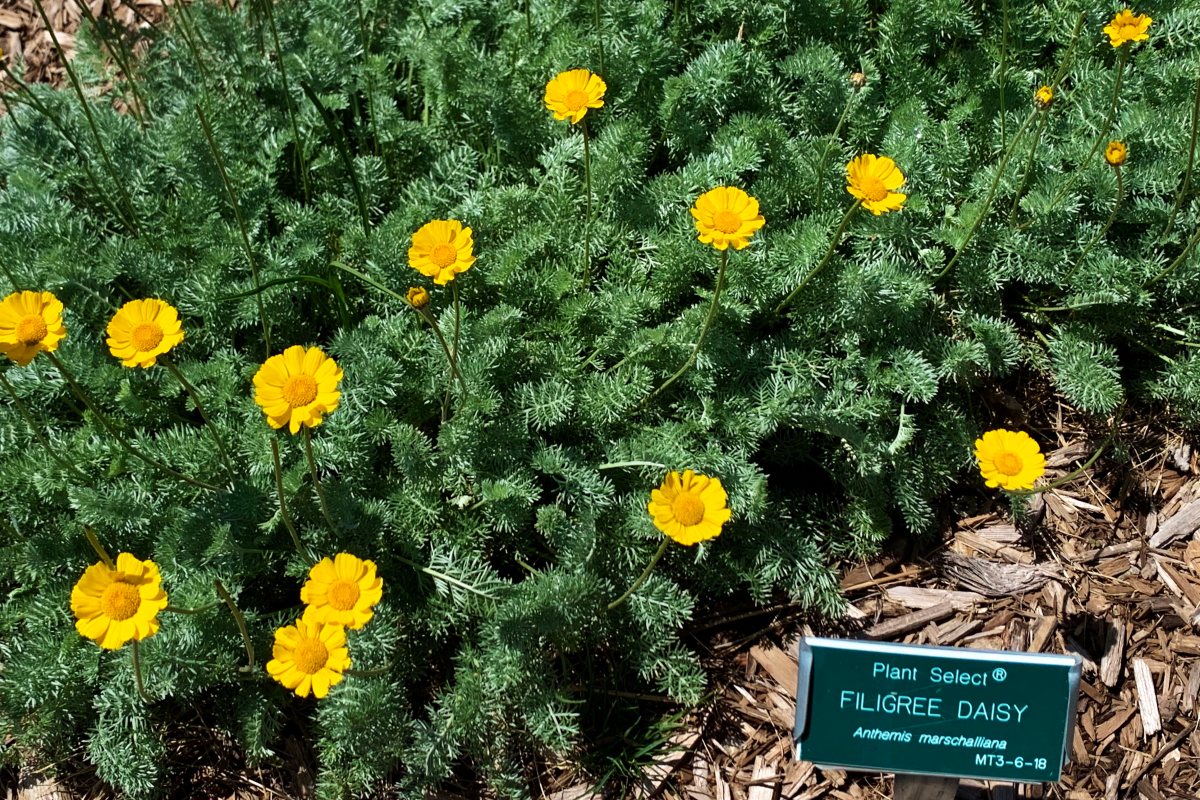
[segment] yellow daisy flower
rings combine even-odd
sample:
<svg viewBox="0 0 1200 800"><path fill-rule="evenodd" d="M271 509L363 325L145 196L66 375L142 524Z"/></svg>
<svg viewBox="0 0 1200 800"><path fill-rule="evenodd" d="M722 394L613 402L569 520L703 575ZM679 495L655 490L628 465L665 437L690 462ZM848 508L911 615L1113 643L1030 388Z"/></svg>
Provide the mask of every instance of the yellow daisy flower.
<svg viewBox="0 0 1200 800"><path fill-rule="evenodd" d="M351 668L344 628L339 625L326 624L302 618L294 625L277 629L273 649L273 657L266 665L267 672L277 681L301 697L307 697L310 692L318 698L326 697L331 686L342 680L344 670Z"/></svg>
<svg viewBox="0 0 1200 800"><path fill-rule="evenodd" d="M1125 163L1127 156L1127 148L1125 144L1119 141L1115 140L1109 143L1105 151L1105 158L1108 163L1115 167L1121 166Z"/></svg>
<svg viewBox="0 0 1200 800"><path fill-rule="evenodd" d="M653 490L648 509L656 527L680 544L689 545L718 536L724 523L730 519L731 511L726 507L727 495L719 479L696 474L688 469L681 475L677 472L669 472L659 489Z"/></svg>
<svg viewBox="0 0 1200 800"><path fill-rule="evenodd" d="M412 307L419 310L428 305L430 298L428 291L422 287L410 287L406 294L406 299Z"/></svg>
<svg viewBox="0 0 1200 800"><path fill-rule="evenodd" d="M263 410L271 427L278 429L287 424L292 434L298 433L301 425L313 427L322 423L322 415L330 413L338 407L340 396L338 385L344 376L342 370L317 347L306 349L298 345L287 348L282 354L273 356L263 364L252 379L256 389L255 401Z"/></svg>
<svg viewBox="0 0 1200 800"><path fill-rule="evenodd" d="M1142 41L1148 39L1147 29L1153 21L1149 16L1139 14L1135 17L1129 9L1124 9L1113 18L1109 24L1102 31L1109 36L1112 47L1118 47L1127 42Z"/></svg>
<svg viewBox="0 0 1200 800"><path fill-rule="evenodd" d="M907 195L893 191L905 183L905 178L892 159L865 153L847 164L848 192L863 201L862 206L876 215L902 208Z"/></svg>
<svg viewBox="0 0 1200 800"><path fill-rule="evenodd" d="M0 351L20 366L27 366L40 351L54 351L67 333L62 321L63 304L50 292L21 291L10 294L0 304Z"/></svg>
<svg viewBox="0 0 1200 800"><path fill-rule="evenodd" d="M556 120L570 119L572 124L580 123L589 108L597 109L605 105L602 100L607 88L605 82L598 76L585 69L577 69L560 73L546 84L544 102L547 108L553 112Z"/></svg>
<svg viewBox="0 0 1200 800"><path fill-rule="evenodd" d="M989 488L1001 487L1006 490L1030 489L1045 472L1045 460L1037 443L1025 432L1013 432L1003 429L998 429L987 432L975 442L975 455L979 463L981 474Z"/></svg>
<svg viewBox="0 0 1200 800"><path fill-rule="evenodd" d="M1054 93L1051 87L1047 86L1041 86L1035 93L1035 104L1039 110L1045 110L1050 107L1054 99Z"/></svg>
<svg viewBox="0 0 1200 800"><path fill-rule="evenodd" d="M161 576L157 565L150 560L142 561L128 553L120 553L112 570L104 563L94 564L87 569L73 588L70 599L70 607L77 620L75 627L81 635L92 640L105 649L117 649L131 639L139 641L154 635L160 629L157 614L168 605L168 597L161 587Z"/></svg>
<svg viewBox="0 0 1200 800"><path fill-rule="evenodd" d="M148 368L155 365L157 356L165 354L185 338L176 308L158 299L130 300L118 310L109 323L107 329L108 336L107 343L113 355L122 360L123 366Z"/></svg>
<svg viewBox="0 0 1200 800"><path fill-rule="evenodd" d="M382 579L376 576L376 564L369 560L361 560L349 553L338 553L334 560L324 558L310 570L309 579L301 589L301 601L308 605L303 618L315 621L340 625L353 629L361 629L373 616L372 608L382 598Z"/></svg>
<svg viewBox="0 0 1200 800"><path fill-rule="evenodd" d="M712 244L717 250L726 250L731 243L735 249L740 250L748 246L750 237L766 223L759 211L758 201L737 187L717 187L700 196L693 208L689 209L699 233L699 241Z"/></svg>
<svg viewBox="0 0 1200 800"><path fill-rule="evenodd" d="M459 273L466 271L477 260L472 254L473 243L472 228L463 226L458 220L434 220L424 225L412 235L412 245L408 251L409 266L432 278L437 285L445 285Z"/></svg>

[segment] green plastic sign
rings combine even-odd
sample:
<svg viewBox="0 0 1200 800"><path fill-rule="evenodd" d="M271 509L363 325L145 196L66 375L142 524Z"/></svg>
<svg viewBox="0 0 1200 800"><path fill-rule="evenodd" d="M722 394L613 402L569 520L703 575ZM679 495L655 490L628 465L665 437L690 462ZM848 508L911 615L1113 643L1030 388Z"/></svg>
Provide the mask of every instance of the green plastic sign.
<svg viewBox="0 0 1200 800"><path fill-rule="evenodd" d="M1024 782L1058 782L1075 722L1081 665L1079 656L1048 655L814 638L808 637L800 641L795 738L798 758L825 766L876 771Z"/></svg>

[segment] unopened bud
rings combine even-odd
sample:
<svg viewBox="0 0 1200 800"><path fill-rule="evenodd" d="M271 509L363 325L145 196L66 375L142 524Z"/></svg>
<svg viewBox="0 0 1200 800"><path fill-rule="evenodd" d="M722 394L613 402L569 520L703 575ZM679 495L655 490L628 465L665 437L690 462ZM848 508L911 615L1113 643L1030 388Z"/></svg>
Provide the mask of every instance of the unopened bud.
<svg viewBox="0 0 1200 800"><path fill-rule="evenodd" d="M407 291L406 298L412 307L419 310L428 305L430 297L426 289L422 287L412 287Z"/></svg>
<svg viewBox="0 0 1200 800"><path fill-rule="evenodd" d="M1035 104L1038 109L1043 111L1049 108L1052 104L1054 100L1054 93L1050 86L1043 86L1035 92Z"/></svg>
<svg viewBox="0 0 1200 800"><path fill-rule="evenodd" d="M866 75L862 72L854 72L850 77L850 82L852 86L856 91L864 87L866 82Z"/></svg>

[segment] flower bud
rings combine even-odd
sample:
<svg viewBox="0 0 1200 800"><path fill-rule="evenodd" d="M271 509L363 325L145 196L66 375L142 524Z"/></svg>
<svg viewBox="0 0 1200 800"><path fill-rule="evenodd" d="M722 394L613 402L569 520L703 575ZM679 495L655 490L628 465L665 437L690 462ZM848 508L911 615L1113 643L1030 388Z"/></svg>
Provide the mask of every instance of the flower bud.
<svg viewBox="0 0 1200 800"><path fill-rule="evenodd" d="M1125 144L1119 141L1115 140L1109 143L1105 151L1105 159L1112 167L1120 167L1125 163L1127 156L1127 148Z"/></svg>
<svg viewBox="0 0 1200 800"><path fill-rule="evenodd" d="M421 287L411 287L406 294L406 299L412 307L419 310L428 305L430 298L429 294L425 288Z"/></svg>
<svg viewBox="0 0 1200 800"><path fill-rule="evenodd" d="M864 87L866 82L866 76L863 72L855 71L850 77L850 82L855 91L856 91Z"/></svg>
<svg viewBox="0 0 1200 800"><path fill-rule="evenodd" d="M1050 86L1043 86L1036 91L1034 101L1037 108L1043 111L1047 110L1052 104L1054 100L1054 93Z"/></svg>

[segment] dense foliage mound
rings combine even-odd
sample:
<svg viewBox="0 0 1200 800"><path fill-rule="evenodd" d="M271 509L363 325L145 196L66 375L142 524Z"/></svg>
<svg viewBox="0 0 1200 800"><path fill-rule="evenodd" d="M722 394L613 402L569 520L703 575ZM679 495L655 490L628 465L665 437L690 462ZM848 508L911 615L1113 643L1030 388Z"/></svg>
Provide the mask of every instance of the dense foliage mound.
<svg viewBox="0 0 1200 800"><path fill-rule="evenodd" d="M363 795L385 778L409 791L469 766L507 797L523 794L522 753L571 751L611 680L696 703L705 675L677 633L701 603L732 594L785 595L824 612L840 605L831 564L871 552L894 527L933 529L933 502L955 479L972 478L977 389L1020 368L1044 372L1073 404L1103 418L1131 397L1167 402L1190 423L1200 422L1200 269L1193 254L1200 213L1192 174L1200 93L1200 2L1154 2L1133 10L1153 20L1143 35L1115 46L1103 29L1120 9L1092 0L797 0L564 3L547 0L259 0L176 8L139 59L103 21L87 26L65 90L16 83L0 126L0 298L15 290L53 293L66 334L13 317L28 337L56 339L53 353L9 347L0 399L0 720L10 761L33 749L58 758L83 744L102 777L135 798L156 793L175 711L201 705L256 759L271 758L287 718L301 718L319 753L322 797ZM352 664L322 699L302 699L280 684L315 657L301 605L335 604L331 568L309 568L341 553L373 561L383 590L370 618L358 608L319 647L330 668ZM670 470L720 479L731 516L714 539L670 548L647 505ZM329 385L274 385L319 425L273 429L255 377L266 360L292 347L319 348L343 372L333 410ZM690 209L702 194L727 185L750 193L765 220L741 250L702 243ZM434 219L471 227L475 261L443 283L409 266L413 235ZM585 68L603 77L605 95L576 123L546 108L546 84L560 72ZM866 153L895 161L906 199L859 202L846 191L847 163ZM146 297L176 308L183 340L168 319L155 338L114 313ZM116 591L84 529L144 588ZM106 647L93 643L98 612L130 616ZM101 88L111 80L132 111L118 114ZM626 601L616 604L657 553L663 558ZM369 597L377 575L362 567L355 584ZM136 353L174 345L150 367ZM431 239L422 264L444 260Z"/></svg>

